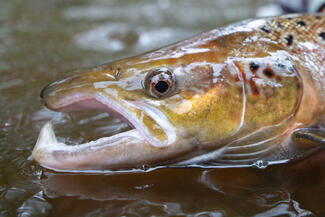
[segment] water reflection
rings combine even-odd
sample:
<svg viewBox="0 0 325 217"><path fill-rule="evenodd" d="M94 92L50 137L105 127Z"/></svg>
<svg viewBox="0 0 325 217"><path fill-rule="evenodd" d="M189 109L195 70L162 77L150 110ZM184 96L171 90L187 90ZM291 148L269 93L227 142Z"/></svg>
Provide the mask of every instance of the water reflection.
<svg viewBox="0 0 325 217"><path fill-rule="evenodd" d="M50 216L60 216L69 208L89 200L86 213L98 212L98 208L106 214L102 216L134 214L136 216L146 216L150 215L167 216L173 215L234 216L321 216L325 213L325 209L320 209L315 213L309 197L304 197L305 191L302 186L309 186L309 189L320 184L324 191L325 175L316 175L324 173L324 169L319 167L311 167L303 169L298 168L295 164L282 167L275 166L266 170L248 169L161 169L146 173L133 173L98 175L56 174L48 171L43 174L42 182L46 196L55 208ZM69 205L61 198L69 196ZM324 201L325 193L317 200Z"/></svg>

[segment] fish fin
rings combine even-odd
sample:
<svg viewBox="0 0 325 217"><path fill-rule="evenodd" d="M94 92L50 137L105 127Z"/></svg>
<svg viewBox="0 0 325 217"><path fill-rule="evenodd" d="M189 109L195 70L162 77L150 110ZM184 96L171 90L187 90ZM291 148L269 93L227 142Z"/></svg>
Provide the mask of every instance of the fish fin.
<svg viewBox="0 0 325 217"><path fill-rule="evenodd" d="M277 144L279 144L279 137L274 137L258 142L245 144L241 143L237 143L237 142L226 147L224 151L218 158L214 160L213 164L227 167L227 166L231 167L235 166L236 167L250 167L254 166L259 167L266 167L270 161L276 159L270 159L269 156L276 152L279 147Z"/></svg>
<svg viewBox="0 0 325 217"><path fill-rule="evenodd" d="M260 168L269 165L269 162L272 161L278 160L279 156L276 156L272 153L277 153L279 152L275 149L279 149L279 136L277 136L265 140L261 140L257 142L251 142L255 140L246 139L248 140L239 140L235 141L221 149L216 150L193 158L182 162L178 163L178 165L187 165L203 167L242 167L253 167L255 166Z"/></svg>
<svg viewBox="0 0 325 217"><path fill-rule="evenodd" d="M281 139L281 137L276 137L263 141L263 142L241 146L236 149L232 146L229 146L224 152L217 160L216 163L232 166L231 165L253 166L263 168L269 165L274 164L284 163L290 161L302 159L315 153L321 150L325 150L325 129L318 127L311 126L311 127L297 129L291 133L291 136L284 140ZM250 147L254 147L254 149L250 149ZM237 150L235 152L232 150Z"/></svg>
<svg viewBox="0 0 325 217"><path fill-rule="evenodd" d="M325 148L325 130L321 128L301 128L296 130L292 133L292 134L291 138L297 149L307 149L319 147L321 148Z"/></svg>
<svg viewBox="0 0 325 217"><path fill-rule="evenodd" d="M325 129L312 127L308 128L303 128L297 129L291 133L292 134L284 139L285 134L276 135L266 140L264 136L257 133L253 136L235 141L221 149L210 152L179 163L177 165L188 165L202 167L214 167L218 168L231 167L251 167L264 168L270 165L284 163L295 160L301 159L323 149L325 150Z"/></svg>

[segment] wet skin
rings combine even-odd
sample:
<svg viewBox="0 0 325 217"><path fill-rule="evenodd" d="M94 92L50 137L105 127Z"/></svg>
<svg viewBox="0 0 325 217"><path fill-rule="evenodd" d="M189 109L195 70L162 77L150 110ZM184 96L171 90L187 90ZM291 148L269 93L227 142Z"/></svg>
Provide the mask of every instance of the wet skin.
<svg viewBox="0 0 325 217"><path fill-rule="evenodd" d="M189 166L234 167L253 166L264 167L271 164L281 163L305 157L322 149L325 143L323 128L324 119L325 83L325 69L322 63L325 58L324 48L325 42L325 16L320 14L296 15L250 20L207 32L173 45L133 57L117 61L79 72L72 76L52 83L43 89L41 96L43 104L52 110L67 112L86 109L97 109L106 111L123 119L135 129L81 145L68 146L56 140L51 124L45 124L33 152L33 158L43 166L57 170L81 171L111 169L126 169L161 166Z"/></svg>

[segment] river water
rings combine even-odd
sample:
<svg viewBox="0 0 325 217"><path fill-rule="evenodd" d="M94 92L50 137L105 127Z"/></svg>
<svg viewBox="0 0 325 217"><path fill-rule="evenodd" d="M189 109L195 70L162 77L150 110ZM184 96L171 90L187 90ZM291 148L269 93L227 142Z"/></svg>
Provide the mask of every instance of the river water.
<svg viewBox="0 0 325 217"><path fill-rule="evenodd" d="M41 127L47 120L52 120L59 140L68 143L81 143L128 129L127 125L105 113L90 111L67 114L53 112L46 109L39 102L39 91L51 81L64 77L76 69L93 66L124 57L130 56L180 40L201 32L236 21L255 16L257 7L263 5L265 1L251 0L201 0L159 0L155 1L99 0L28 0L0 0L0 179L0 216L34 216L72 217L93 216L236 216L325 216L325 163L314 164L309 160L292 164L270 167L264 170L254 169L160 169L149 172L93 175L85 175L57 173L42 168L32 160L31 153Z"/></svg>

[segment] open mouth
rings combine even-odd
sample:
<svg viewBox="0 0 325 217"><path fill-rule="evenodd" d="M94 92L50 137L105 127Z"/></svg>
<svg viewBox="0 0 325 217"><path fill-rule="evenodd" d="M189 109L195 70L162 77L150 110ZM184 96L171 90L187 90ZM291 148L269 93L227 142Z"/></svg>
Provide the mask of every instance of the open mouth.
<svg viewBox="0 0 325 217"><path fill-rule="evenodd" d="M58 141L53 131L53 125L49 122L43 127L32 153L33 158L44 167L60 171L72 171L76 170L81 171L111 169L136 168L154 164L167 156L168 148L169 144L176 140L175 131L163 113L149 105L139 102L130 103L122 100L116 100L102 93L86 94L79 93L69 94L59 98L53 103L49 98L55 96L53 91L42 95L43 103L52 110L66 112L78 110L91 109L103 110L129 124L134 129L108 137L104 137L87 143L75 145L67 145ZM151 129L144 124L144 117L154 121L154 127L163 132L163 139L155 135L155 133L150 131Z"/></svg>

